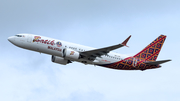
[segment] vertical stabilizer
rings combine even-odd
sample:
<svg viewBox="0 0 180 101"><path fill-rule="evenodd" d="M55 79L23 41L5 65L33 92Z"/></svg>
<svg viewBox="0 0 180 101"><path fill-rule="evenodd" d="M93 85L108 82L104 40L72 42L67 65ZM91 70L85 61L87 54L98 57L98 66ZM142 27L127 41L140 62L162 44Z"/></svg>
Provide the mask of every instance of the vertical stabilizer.
<svg viewBox="0 0 180 101"><path fill-rule="evenodd" d="M166 36L165 35L161 35L151 43L145 48L133 57L141 59L148 61L156 61L157 58L161 49L166 38Z"/></svg>

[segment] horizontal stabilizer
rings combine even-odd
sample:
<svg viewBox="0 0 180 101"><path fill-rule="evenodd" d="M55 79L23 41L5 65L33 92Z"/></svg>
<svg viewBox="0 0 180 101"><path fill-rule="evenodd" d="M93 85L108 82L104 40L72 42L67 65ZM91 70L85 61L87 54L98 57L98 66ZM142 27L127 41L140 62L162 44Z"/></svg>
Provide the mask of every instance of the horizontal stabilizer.
<svg viewBox="0 0 180 101"><path fill-rule="evenodd" d="M150 61L144 63L147 63L145 64L153 65L157 65L167 62L172 61L170 60L163 60L159 61L155 61L149 62Z"/></svg>

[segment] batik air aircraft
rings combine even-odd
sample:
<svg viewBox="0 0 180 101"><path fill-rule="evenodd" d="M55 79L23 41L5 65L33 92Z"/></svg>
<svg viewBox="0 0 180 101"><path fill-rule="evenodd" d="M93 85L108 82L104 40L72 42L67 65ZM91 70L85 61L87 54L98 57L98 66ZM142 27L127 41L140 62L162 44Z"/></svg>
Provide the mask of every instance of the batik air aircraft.
<svg viewBox="0 0 180 101"><path fill-rule="evenodd" d="M64 41L46 37L38 35L28 34L17 34L17 35L9 37L8 40L13 44L19 47L30 50L38 52L47 54L52 55L51 61L55 63L61 64L64 65L74 62L74 61L79 62L86 64L96 65L105 67L113 69L124 70L140 70L153 69L161 67L160 64L170 61L171 60L166 60L156 61L157 58L161 49L166 38L166 36L165 35L161 35L146 47L141 51L135 55L133 56L128 56L124 57L124 56L117 53L111 52L111 51L122 47L128 45L126 45L131 36L130 36L124 41L120 44L98 49L90 47L72 43Z"/></svg>

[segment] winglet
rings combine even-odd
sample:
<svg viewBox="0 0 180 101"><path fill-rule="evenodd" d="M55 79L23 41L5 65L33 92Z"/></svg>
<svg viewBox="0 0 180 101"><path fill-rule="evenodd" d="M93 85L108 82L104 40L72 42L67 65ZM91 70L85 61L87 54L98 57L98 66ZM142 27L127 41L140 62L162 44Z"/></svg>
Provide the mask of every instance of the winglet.
<svg viewBox="0 0 180 101"><path fill-rule="evenodd" d="M129 40L131 36L131 34L125 41L121 43L123 45L127 47L130 47L126 45Z"/></svg>

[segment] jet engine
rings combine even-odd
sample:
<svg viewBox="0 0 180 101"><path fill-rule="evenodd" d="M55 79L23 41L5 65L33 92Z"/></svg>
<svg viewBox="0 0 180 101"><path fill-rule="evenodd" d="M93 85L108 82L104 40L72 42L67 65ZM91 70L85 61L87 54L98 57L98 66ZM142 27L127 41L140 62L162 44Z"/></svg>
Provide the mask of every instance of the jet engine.
<svg viewBox="0 0 180 101"><path fill-rule="evenodd" d="M71 49L67 48L66 47L63 51L63 56L65 59L74 60L78 60L80 57L80 53Z"/></svg>
<svg viewBox="0 0 180 101"><path fill-rule="evenodd" d="M61 57L55 56L52 55L51 61L55 63L56 63L60 64L65 65L69 63L73 63L69 60L65 59Z"/></svg>

